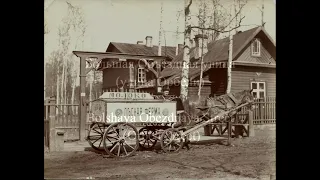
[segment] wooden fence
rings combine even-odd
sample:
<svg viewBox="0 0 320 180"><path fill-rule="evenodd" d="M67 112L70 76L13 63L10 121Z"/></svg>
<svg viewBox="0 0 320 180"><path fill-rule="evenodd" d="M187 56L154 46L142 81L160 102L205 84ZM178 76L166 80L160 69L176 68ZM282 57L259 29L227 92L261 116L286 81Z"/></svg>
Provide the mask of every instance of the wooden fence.
<svg viewBox="0 0 320 180"><path fill-rule="evenodd" d="M49 144L49 119L50 109L56 111L50 113L55 114L55 129L62 130L65 132L64 139L65 141L74 140L78 140L79 138L79 118L78 111L79 105L77 104L54 104L47 102L44 104L45 114L44 121L45 144Z"/></svg>
<svg viewBox="0 0 320 180"><path fill-rule="evenodd" d="M79 135L79 111L78 113L79 105L77 104L56 104L56 127L54 128L62 130L65 132L64 139L65 137L65 140L77 140L80 138Z"/></svg>
<svg viewBox="0 0 320 180"><path fill-rule="evenodd" d="M253 122L255 125L268 124L275 124L276 122L276 98L274 97L267 97L263 99L255 99L254 102L255 108L253 111ZM245 114L247 111L245 106L244 108L242 108L238 114Z"/></svg>

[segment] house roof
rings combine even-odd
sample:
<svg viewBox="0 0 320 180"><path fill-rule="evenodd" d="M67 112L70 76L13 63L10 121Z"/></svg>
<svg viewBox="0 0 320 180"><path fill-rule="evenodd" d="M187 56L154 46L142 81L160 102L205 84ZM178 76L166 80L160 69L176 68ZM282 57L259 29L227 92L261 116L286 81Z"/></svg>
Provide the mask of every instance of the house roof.
<svg viewBox="0 0 320 180"><path fill-rule="evenodd" d="M124 43L114 42L110 42L110 43L106 51L107 52L111 51L110 47L111 48L113 46L117 49L122 53L135 54L145 55L152 56L157 56L158 54L158 46L148 47L146 45L142 44L136 44ZM168 46L162 46L161 50L161 54L162 56L166 56L172 59L176 56L176 47Z"/></svg>
<svg viewBox="0 0 320 180"><path fill-rule="evenodd" d="M255 37L262 32L265 36L268 41L272 46L267 49L270 53L274 60L275 58L275 43L272 39L264 29L263 27L257 27L252 29L238 33L233 36L233 61L237 63L237 58L245 48L252 40ZM208 51L203 58L203 64L209 64L213 62L226 62L228 59L229 44L230 40L229 37L221 39L208 43ZM161 78L173 78L181 75L182 68L172 65L171 67L167 67L160 74ZM200 74L200 65L195 68L190 67L189 74L190 80L196 77ZM195 58L195 49L194 47L190 49L190 62L194 64L200 64L200 60ZM270 62L259 62L259 58L257 62L251 62L248 64L253 65L257 64L257 66L261 66L261 64L266 64L270 65L271 64L275 65L275 61L270 58ZM182 62L183 56L183 52L177 55L172 61L176 63L178 62ZM206 66L206 68L204 68L204 72L210 68L210 66ZM243 65L247 64L242 62L242 66Z"/></svg>

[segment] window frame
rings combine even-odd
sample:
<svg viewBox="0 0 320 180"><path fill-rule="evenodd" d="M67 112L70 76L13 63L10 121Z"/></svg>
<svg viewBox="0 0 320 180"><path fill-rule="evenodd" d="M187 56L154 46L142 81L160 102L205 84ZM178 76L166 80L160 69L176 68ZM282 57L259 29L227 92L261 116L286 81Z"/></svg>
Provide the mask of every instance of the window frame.
<svg viewBox="0 0 320 180"><path fill-rule="evenodd" d="M256 38L252 41L251 46L251 55L255 57L260 57L261 55L261 43L260 39ZM257 43L257 51L255 51L254 44Z"/></svg>
<svg viewBox="0 0 320 180"><path fill-rule="evenodd" d="M138 67L137 74L138 83L145 83L147 79L146 78L146 72L145 68L141 67ZM144 73L144 78L143 76Z"/></svg>
<svg viewBox="0 0 320 180"><path fill-rule="evenodd" d="M267 96L267 94L266 83L267 85L266 81L251 81L250 84L250 89L253 89L253 90L252 93L253 95L254 92L258 94L257 95L255 99L265 99ZM259 87L259 83L263 83L264 87L264 89L260 89ZM257 85L257 89L254 89L253 88L253 85L255 82ZM264 92L264 97L262 98L260 96L260 92Z"/></svg>

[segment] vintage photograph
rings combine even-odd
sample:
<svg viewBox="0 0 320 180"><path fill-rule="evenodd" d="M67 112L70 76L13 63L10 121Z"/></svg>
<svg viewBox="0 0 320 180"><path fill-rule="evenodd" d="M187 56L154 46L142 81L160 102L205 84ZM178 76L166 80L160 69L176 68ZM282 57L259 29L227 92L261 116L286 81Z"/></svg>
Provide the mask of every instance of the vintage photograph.
<svg viewBox="0 0 320 180"><path fill-rule="evenodd" d="M183 180L276 180L276 18L276 0L44 0L44 175L44 179L75 179L160 180L164 179Z"/></svg>

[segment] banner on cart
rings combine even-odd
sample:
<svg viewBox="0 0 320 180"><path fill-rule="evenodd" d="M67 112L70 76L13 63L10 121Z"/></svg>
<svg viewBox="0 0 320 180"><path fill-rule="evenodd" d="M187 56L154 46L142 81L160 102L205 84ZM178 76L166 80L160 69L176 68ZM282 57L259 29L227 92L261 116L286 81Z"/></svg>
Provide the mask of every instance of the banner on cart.
<svg viewBox="0 0 320 180"><path fill-rule="evenodd" d="M104 119L107 123L124 122L135 123L133 122L142 123L140 122L147 123L159 123L176 122L176 102L130 102L132 103L124 102L107 102L106 109L106 113Z"/></svg>

